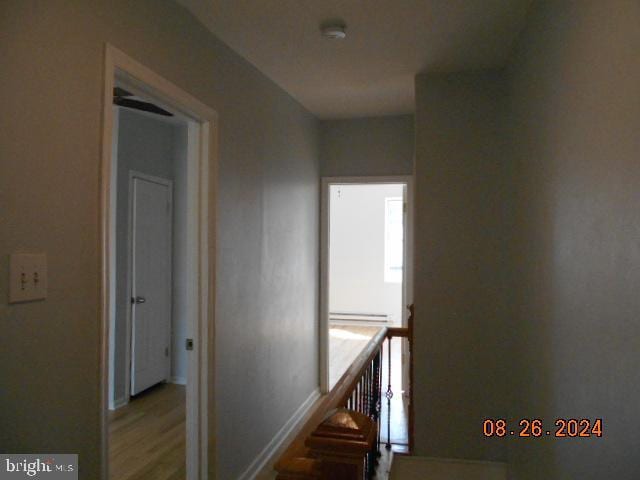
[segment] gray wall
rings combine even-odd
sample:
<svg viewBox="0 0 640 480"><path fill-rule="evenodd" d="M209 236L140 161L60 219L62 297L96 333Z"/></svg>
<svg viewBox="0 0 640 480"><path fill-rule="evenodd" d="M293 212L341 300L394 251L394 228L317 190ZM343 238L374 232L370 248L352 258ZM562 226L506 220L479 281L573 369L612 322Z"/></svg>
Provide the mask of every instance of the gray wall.
<svg viewBox="0 0 640 480"><path fill-rule="evenodd" d="M518 169L518 226L514 252L521 291L518 314L514 321L517 354L514 369L514 417L533 416L552 421L557 417L604 419L604 438L513 442L510 457L518 479L611 479L628 480L640 478L640 438L638 434L640 394L640 85L640 5L637 1L560 0L536 2L510 68L515 150Z"/></svg>
<svg viewBox="0 0 640 480"><path fill-rule="evenodd" d="M47 301L8 306L5 293L0 298L0 379L0 446L3 451L51 451L80 453L81 479L98 479L100 457L99 364L99 190L104 42L110 42L214 108L219 114L219 175L216 355L218 438L217 464L220 478L237 478L318 384L318 153L316 120L297 103L207 31L184 10L170 0L108 1L11 0L0 2L0 90L4 113L0 118L0 195L2 232L0 236L0 291L7 292L7 255L18 249L48 253L49 289Z"/></svg>
<svg viewBox="0 0 640 480"><path fill-rule="evenodd" d="M416 453L455 458L508 459L512 478L522 480L581 478L636 479L640 474L640 464L633 454L639 449L637 404L640 399L640 326L637 321L640 310L640 247L640 189L639 136L640 119L639 4L621 0L610 1L536 1L507 71L417 77L416 212ZM604 438L488 441L481 436L481 419L491 416L510 419L541 418L552 432L555 418L603 418Z"/></svg>
<svg viewBox="0 0 640 480"><path fill-rule="evenodd" d="M509 272L505 263L509 220L507 179L509 171L503 121L505 82L501 72L481 72L477 73L422 76L416 78L416 174L415 229L415 345L414 349L415 387L415 448L418 455L474 459L506 460L506 445L504 441L490 441L482 437L483 418L504 416L507 408L507 366L511 359L508 353L508 323L507 282Z"/></svg>
<svg viewBox="0 0 640 480"><path fill-rule="evenodd" d="M414 115L397 116L363 118L340 120L325 120L320 122L321 141L320 145L321 159L321 176L408 175L413 174L414 152Z"/></svg>
<svg viewBox="0 0 640 480"><path fill-rule="evenodd" d="M117 401L125 396L125 375L126 321L127 313L130 308L130 297L127 280L129 232L130 186L130 172L135 171L174 181L178 167L185 168L184 158L180 161L178 145L186 146L182 137L186 137L186 127L167 123L163 121L120 107L119 114L117 174L116 247L116 306L114 372L114 397ZM174 183L174 220L183 217L180 213L184 189L177 190ZM176 376L175 365L184 365L185 349L176 349L173 353L173 370L172 375ZM180 316L174 315L172 319L172 331L182 324Z"/></svg>

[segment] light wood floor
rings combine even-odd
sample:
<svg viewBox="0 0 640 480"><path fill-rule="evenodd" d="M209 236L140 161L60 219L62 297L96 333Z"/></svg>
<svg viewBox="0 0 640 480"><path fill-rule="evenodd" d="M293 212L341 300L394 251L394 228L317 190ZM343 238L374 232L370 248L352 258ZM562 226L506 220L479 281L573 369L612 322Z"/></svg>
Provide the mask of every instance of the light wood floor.
<svg viewBox="0 0 640 480"><path fill-rule="evenodd" d="M173 384L162 384L148 390L135 398L127 405L115 411L109 412L109 439L110 479L117 480L182 480L186 477L185 464L185 387Z"/></svg>

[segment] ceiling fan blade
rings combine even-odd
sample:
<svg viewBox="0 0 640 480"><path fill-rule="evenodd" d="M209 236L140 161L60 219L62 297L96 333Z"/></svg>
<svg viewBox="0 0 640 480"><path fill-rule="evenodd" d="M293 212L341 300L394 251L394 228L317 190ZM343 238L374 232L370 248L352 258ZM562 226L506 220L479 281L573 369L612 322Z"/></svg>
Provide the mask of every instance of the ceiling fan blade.
<svg viewBox="0 0 640 480"><path fill-rule="evenodd" d="M120 87L114 87L113 91L113 95L116 97L126 97L134 95L130 92Z"/></svg>
<svg viewBox="0 0 640 480"><path fill-rule="evenodd" d="M151 103L141 101L137 100L124 98L120 97L114 97L114 104L124 107L129 108L140 110L165 116L173 116L173 114Z"/></svg>

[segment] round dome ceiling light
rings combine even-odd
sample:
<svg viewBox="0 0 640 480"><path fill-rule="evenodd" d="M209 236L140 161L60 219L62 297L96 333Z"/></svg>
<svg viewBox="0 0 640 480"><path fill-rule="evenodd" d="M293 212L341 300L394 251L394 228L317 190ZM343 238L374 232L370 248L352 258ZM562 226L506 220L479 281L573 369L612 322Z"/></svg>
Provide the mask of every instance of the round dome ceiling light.
<svg viewBox="0 0 640 480"><path fill-rule="evenodd" d="M346 36L346 26L342 25L334 24L329 25L325 25L321 27L321 32L324 37L328 39L337 40L343 40Z"/></svg>

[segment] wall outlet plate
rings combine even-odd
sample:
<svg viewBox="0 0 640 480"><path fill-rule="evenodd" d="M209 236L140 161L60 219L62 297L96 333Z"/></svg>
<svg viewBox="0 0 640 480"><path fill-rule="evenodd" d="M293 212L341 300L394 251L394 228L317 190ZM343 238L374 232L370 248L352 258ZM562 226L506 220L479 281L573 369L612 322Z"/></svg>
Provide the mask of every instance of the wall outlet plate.
<svg viewBox="0 0 640 480"><path fill-rule="evenodd" d="M10 254L9 271L10 276L9 291L9 303L18 303L45 299L47 295L47 266L46 255L42 253L38 254L20 254Z"/></svg>

